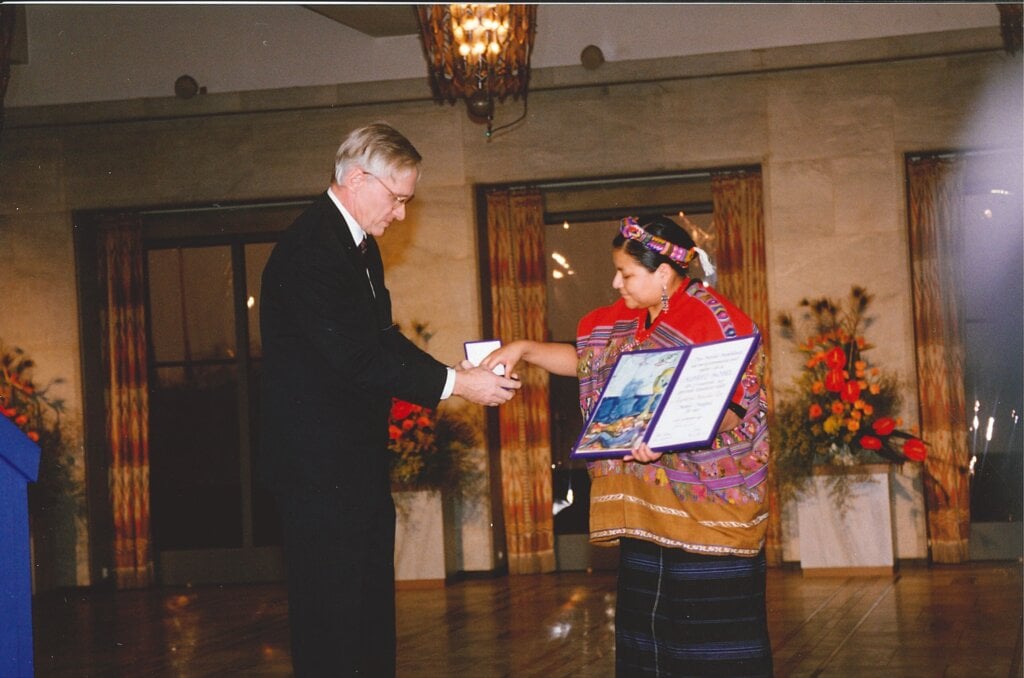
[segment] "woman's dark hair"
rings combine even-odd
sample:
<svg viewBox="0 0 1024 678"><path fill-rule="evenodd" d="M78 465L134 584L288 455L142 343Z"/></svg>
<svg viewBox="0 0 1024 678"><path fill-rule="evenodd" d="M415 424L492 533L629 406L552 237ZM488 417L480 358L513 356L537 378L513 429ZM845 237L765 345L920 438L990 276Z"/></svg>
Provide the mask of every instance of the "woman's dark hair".
<svg viewBox="0 0 1024 678"><path fill-rule="evenodd" d="M687 277L687 268L663 255L649 249L639 242L634 240L627 240L620 232L613 238L612 245L614 249L621 249L634 258L638 263L651 272L655 271L661 263L667 263L679 276ZM648 233L688 249L695 246L693 239L684 229L671 219L663 216L657 216L640 222L640 226Z"/></svg>

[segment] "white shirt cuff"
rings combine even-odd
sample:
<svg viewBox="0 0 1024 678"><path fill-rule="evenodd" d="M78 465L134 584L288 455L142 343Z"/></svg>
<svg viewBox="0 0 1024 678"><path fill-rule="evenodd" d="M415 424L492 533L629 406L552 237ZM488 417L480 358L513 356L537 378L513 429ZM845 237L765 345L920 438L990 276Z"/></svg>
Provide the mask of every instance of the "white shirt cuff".
<svg viewBox="0 0 1024 678"><path fill-rule="evenodd" d="M446 372L448 372L446 382L441 394L440 400L444 400L450 397L453 391L455 382L455 370L449 367Z"/></svg>

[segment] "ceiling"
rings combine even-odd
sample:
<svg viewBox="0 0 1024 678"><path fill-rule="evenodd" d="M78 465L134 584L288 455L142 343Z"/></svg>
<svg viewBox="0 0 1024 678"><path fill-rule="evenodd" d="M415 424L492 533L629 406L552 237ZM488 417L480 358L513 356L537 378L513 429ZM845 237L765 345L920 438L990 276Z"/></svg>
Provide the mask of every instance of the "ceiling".
<svg viewBox="0 0 1024 678"><path fill-rule="evenodd" d="M338 4L326 4L322 5L303 5L304 7L374 38L419 34L420 30L415 5L389 4L384 5Z"/></svg>

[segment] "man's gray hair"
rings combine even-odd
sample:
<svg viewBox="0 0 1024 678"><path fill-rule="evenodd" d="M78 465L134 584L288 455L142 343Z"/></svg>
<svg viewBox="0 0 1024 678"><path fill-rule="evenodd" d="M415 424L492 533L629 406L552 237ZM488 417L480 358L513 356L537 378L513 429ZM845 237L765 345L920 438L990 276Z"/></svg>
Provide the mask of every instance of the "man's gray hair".
<svg viewBox="0 0 1024 678"><path fill-rule="evenodd" d="M385 122L374 122L349 133L338 149L336 156L334 172L334 181L341 185L344 175L354 166L359 167L369 173L379 176L391 176L395 171L405 169L417 169L423 159L409 140Z"/></svg>

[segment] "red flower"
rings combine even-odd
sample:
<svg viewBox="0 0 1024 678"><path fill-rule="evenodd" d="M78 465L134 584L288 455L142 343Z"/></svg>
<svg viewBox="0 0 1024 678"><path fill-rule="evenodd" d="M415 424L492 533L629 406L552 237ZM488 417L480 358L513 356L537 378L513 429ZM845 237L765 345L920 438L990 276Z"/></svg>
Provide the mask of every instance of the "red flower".
<svg viewBox="0 0 1024 678"><path fill-rule="evenodd" d="M842 371L838 369L833 369L826 374L825 381L825 387L828 391L835 392L841 391L845 382L845 378Z"/></svg>
<svg viewBox="0 0 1024 678"><path fill-rule="evenodd" d="M408 431L412 429L415 425L413 421L409 419L407 419L401 422L401 427L403 431Z"/></svg>
<svg viewBox="0 0 1024 678"><path fill-rule="evenodd" d="M14 420L15 424L22 426L28 422L28 417L23 414L17 416Z"/></svg>
<svg viewBox="0 0 1024 678"><path fill-rule="evenodd" d="M813 420L819 418L824 413L820 405L815 403L809 407L808 417Z"/></svg>
<svg viewBox="0 0 1024 678"><path fill-rule="evenodd" d="M855 380L849 380L842 386L841 397L844 401L852 403L856 402L860 395L861 389L859 383Z"/></svg>
<svg viewBox="0 0 1024 678"><path fill-rule="evenodd" d="M892 433L895 429L896 424L895 420L889 417L881 417L873 422L872 427L876 434L883 436L886 436Z"/></svg>
<svg viewBox="0 0 1024 678"><path fill-rule="evenodd" d="M431 426L432 422L430 418L426 416L420 416L416 421L416 425L420 428L426 428Z"/></svg>
<svg viewBox="0 0 1024 678"><path fill-rule="evenodd" d="M845 365L847 360L845 352L839 347L835 347L826 354L825 359L826 363L831 370L841 370Z"/></svg>
<svg viewBox="0 0 1024 678"><path fill-rule="evenodd" d="M391 412L391 418L399 420L403 419L412 414L414 405L405 401L393 398Z"/></svg>
<svg viewBox="0 0 1024 678"><path fill-rule="evenodd" d="M877 451L881 449L882 445L882 441L874 436L866 435L861 437L859 442L861 447L866 450Z"/></svg>
<svg viewBox="0 0 1024 678"><path fill-rule="evenodd" d="M393 425L389 425L389 438L393 441L398 439L401 435L401 430L397 427Z"/></svg>
<svg viewBox="0 0 1024 678"><path fill-rule="evenodd" d="M926 447L924 442L916 438L909 438L903 446L903 452L906 457L913 461L924 461L926 457Z"/></svg>
<svg viewBox="0 0 1024 678"><path fill-rule="evenodd" d="M35 431L29 431L26 435L28 438L34 442L38 442L39 440L39 434Z"/></svg>

